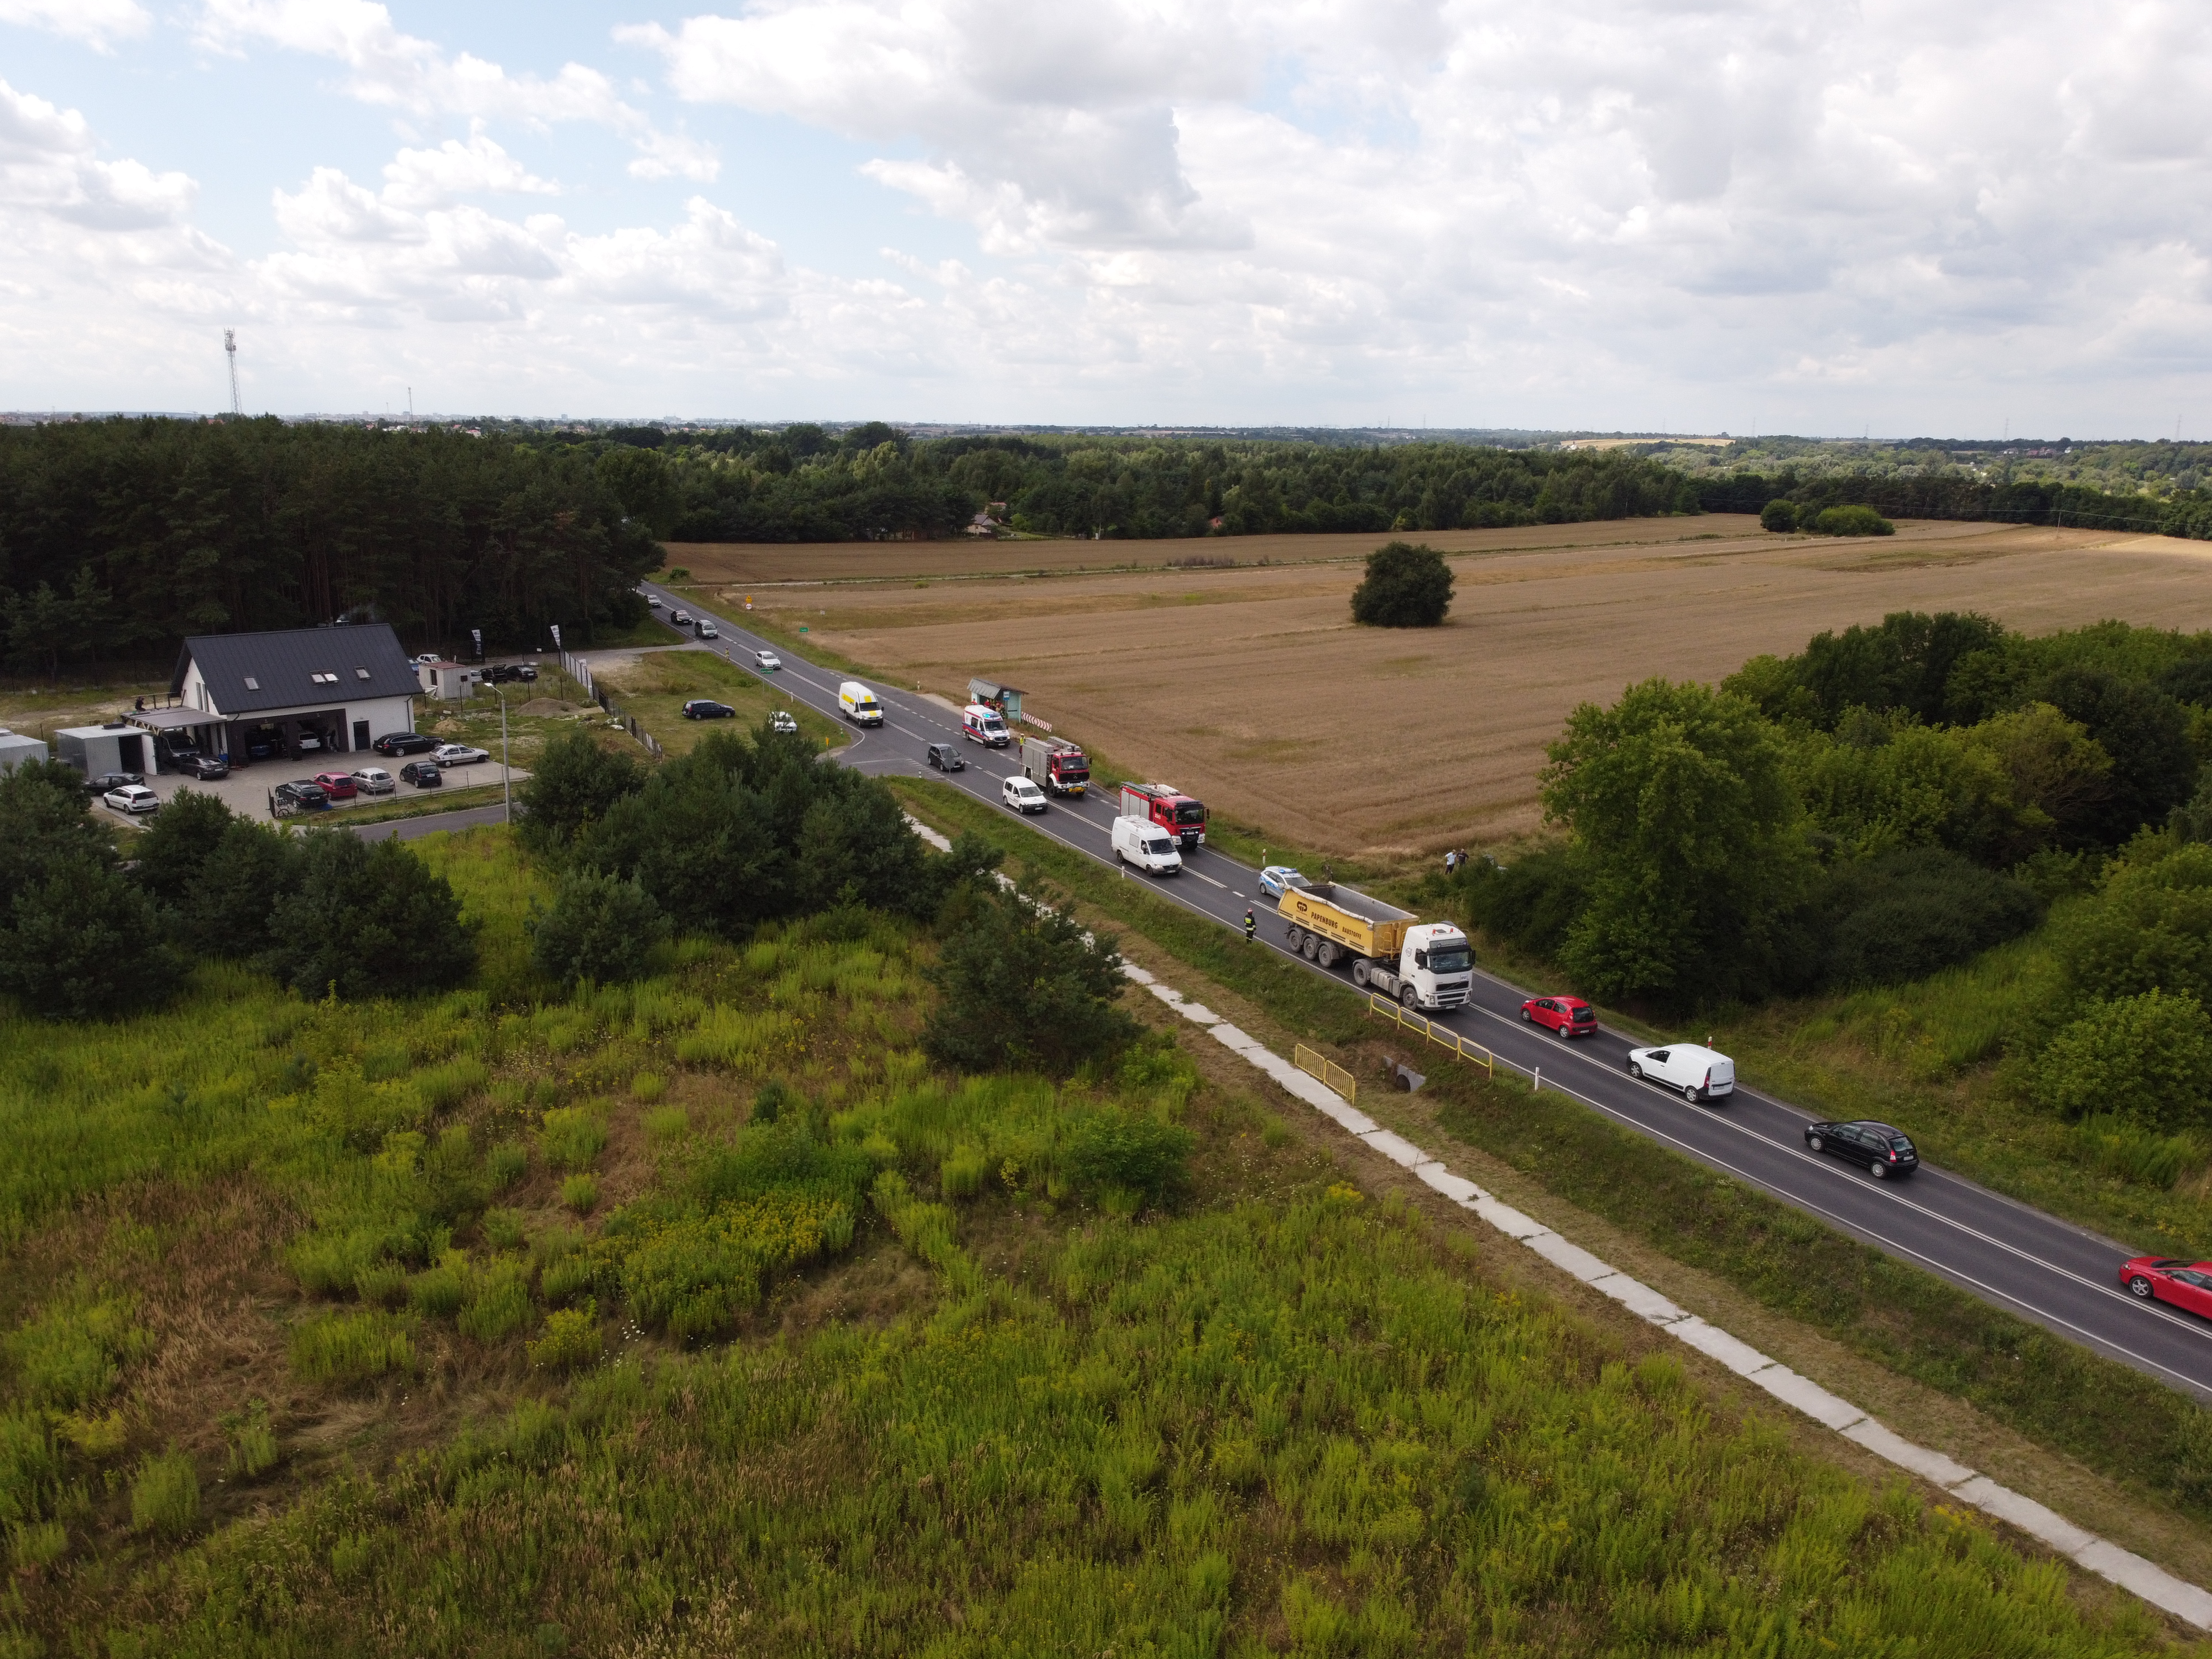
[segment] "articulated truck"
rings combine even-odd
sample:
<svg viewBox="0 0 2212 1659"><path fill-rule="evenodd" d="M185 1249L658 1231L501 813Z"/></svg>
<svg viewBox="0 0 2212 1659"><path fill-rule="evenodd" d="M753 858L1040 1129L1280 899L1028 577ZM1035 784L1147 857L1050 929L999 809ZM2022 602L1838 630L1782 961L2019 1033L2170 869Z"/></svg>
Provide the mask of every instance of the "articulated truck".
<svg viewBox="0 0 2212 1659"><path fill-rule="evenodd" d="M1090 773L1086 757L1079 747L1049 739L1025 736L1021 742L1023 774L1047 792L1065 796L1081 796L1086 793Z"/></svg>
<svg viewBox="0 0 2212 1659"><path fill-rule="evenodd" d="M1278 908L1286 922L1286 939L1291 948L1322 967L1333 969L1347 963L1354 984L1395 997L1407 1008L1444 1010L1466 1006L1471 995L1473 959L1470 943L1462 930L1449 923L1418 921L1413 915L1336 882L1286 889Z"/></svg>

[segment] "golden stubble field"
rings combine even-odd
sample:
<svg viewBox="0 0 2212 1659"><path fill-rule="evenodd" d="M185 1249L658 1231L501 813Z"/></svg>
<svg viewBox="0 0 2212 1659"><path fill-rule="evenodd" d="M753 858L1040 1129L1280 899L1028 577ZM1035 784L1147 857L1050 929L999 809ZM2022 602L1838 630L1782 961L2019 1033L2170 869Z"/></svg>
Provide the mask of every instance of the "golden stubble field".
<svg viewBox="0 0 2212 1659"><path fill-rule="evenodd" d="M1811 635L1904 610L1978 609L2031 633L2107 617L2188 629L2212 627L2212 547L2167 538L2061 529L1921 522L1877 542L1766 536L1744 516L1715 516L1427 536L1455 556L1457 595L1450 620L1437 630L1383 631L1352 626L1347 598L1376 537L1244 538L1158 543L900 544L714 550L670 550L709 585L744 584L768 621L811 635L894 682L963 699L972 673L1023 686L1031 711L1122 765L1199 794L1222 813L1317 850L1385 860L1509 841L1539 829L1542 754L1571 708L1650 676L1717 681L1754 653L1798 650ZM978 570L977 556L1019 552L1024 570L1061 568L1065 574L931 576ZM1172 558L1221 555L1279 562L1261 568L1165 569ZM1109 550L1133 571L1077 571Z"/></svg>

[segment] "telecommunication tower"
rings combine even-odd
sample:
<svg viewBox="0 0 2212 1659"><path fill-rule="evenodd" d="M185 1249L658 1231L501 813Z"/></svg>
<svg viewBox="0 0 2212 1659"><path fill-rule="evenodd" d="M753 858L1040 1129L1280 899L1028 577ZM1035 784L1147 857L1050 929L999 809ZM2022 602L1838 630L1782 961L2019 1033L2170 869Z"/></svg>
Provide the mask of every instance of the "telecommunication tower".
<svg viewBox="0 0 2212 1659"><path fill-rule="evenodd" d="M224 349L228 356L232 407L234 415L242 415L242 405L239 386L236 362L237 348L234 329L225 329L224 333Z"/></svg>

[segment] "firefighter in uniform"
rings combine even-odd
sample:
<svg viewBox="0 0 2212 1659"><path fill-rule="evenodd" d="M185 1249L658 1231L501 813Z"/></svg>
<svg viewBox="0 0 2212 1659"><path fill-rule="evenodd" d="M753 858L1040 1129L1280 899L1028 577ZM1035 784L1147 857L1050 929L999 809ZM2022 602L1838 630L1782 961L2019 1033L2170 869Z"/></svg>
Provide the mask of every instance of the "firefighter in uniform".
<svg viewBox="0 0 2212 1659"><path fill-rule="evenodd" d="M1243 922L1245 940L1248 944L1253 942L1255 934L1256 924L1252 909L1249 906Z"/></svg>

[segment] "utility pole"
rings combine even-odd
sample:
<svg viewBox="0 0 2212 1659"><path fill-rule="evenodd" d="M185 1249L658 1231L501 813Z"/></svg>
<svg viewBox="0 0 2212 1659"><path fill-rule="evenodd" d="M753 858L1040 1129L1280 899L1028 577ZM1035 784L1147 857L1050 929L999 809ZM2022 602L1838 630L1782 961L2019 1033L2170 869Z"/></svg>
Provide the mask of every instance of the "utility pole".
<svg viewBox="0 0 2212 1659"><path fill-rule="evenodd" d="M512 787L509 757L507 696L503 690L495 686L495 693L498 697L501 711L501 750L504 821L510 827L512 823Z"/></svg>
<svg viewBox="0 0 2212 1659"><path fill-rule="evenodd" d="M236 362L237 349L234 330L227 328L224 331L224 349L228 356L232 414L242 416L242 406L238 380Z"/></svg>

